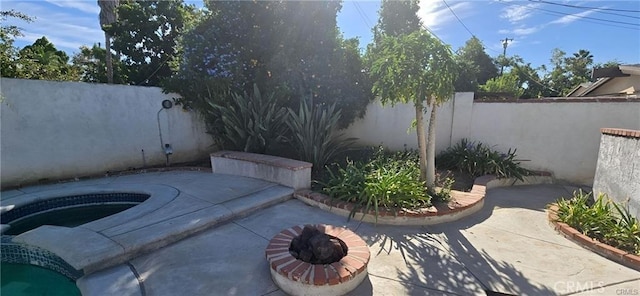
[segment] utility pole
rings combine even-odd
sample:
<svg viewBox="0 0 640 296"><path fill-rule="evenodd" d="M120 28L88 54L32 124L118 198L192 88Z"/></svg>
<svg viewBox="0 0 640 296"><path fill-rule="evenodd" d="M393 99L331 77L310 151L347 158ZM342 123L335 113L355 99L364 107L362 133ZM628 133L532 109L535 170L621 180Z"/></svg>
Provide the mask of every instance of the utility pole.
<svg viewBox="0 0 640 296"><path fill-rule="evenodd" d="M503 48L503 59L504 59L501 67L500 76L502 76L504 68L504 63L506 60L506 50L508 45L510 41L514 41L513 40L512 38L506 38L503 40L499 40L502 42Z"/></svg>

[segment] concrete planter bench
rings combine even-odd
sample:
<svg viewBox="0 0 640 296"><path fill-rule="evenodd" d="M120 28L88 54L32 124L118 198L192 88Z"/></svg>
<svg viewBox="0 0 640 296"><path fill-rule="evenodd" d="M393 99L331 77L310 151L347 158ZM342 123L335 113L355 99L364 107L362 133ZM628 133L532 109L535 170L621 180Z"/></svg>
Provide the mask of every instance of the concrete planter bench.
<svg viewBox="0 0 640 296"><path fill-rule="evenodd" d="M305 162L275 156L251 153L231 151L220 151L210 154L212 169L213 173L228 174L254 178L276 183L293 188L296 190L301 189L310 188L311 182L311 172L312 164Z"/></svg>

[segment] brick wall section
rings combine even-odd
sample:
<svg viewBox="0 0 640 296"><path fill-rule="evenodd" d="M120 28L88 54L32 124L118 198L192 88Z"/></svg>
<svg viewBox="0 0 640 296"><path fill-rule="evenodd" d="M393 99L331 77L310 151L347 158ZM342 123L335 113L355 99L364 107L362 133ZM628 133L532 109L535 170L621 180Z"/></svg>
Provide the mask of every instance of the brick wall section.
<svg viewBox="0 0 640 296"><path fill-rule="evenodd" d="M581 233L567 224L559 221L557 214L558 208L557 204L553 204L547 209L549 223L554 227L554 229L567 238L584 247L604 257L633 269L640 271L640 256L626 252L593 239Z"/></svg>
<svg viewBox="0 0 640 296"><path fill-rule="evenodd" d="M370 258L370 252L366 243L355 233L345 228L322 224L312 225L323 233L336 237L344 242L348 247L347 255L338 262L322 265L318 264L314 265L297 259L292 256L289 251L289 247L293 238L300 235L305 225L298 225L282 231L273 237L270 241L265 251L265 254L271 268L283 276L293 281L315 286L336 285L350 281L351 279L365 271Z"/></svg>
<svg viewBox="0 0 640 296"><path fill-rule="evenodd" d="M621 129L607 128L601 128L601 133L604 134L616 136L628 137L633 138L640 138L640 130Z"/></svg>

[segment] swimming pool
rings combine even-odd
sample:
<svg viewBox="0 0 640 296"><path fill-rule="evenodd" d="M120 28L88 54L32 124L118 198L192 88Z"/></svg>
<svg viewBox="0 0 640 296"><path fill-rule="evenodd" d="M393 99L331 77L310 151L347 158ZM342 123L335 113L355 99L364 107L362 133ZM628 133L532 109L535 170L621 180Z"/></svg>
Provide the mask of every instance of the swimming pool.
<svg viewBox="0 0 640 296"><path fill-rule="evenodd" d="M0 216L0 220L1 224L7 224L11 227L2 234L17 235L38 227L44 225L50 225L70 227L74 227L115 214L130 208L143 202L150 197L148 194L136 193L124 193L98 193L59 197L35 202L10 210Z"/></svg>
<svg viewBox="0 0 640 296"><path fill-rule="evenodd" d="M0 286L2 291L2 295L80 295L80 291L75 284L75 280L82 276L82 272L75 269L56 255L44 249L38 247L20 244L12 241L13 236L2 235L0 249Z"/></svg>
<svg viewBox="0 0 640 296"><path fill-rule="evenodd" d="M51 225L67 227L75 227L113 215L133 207L147 200L151 195L142 193L108 192L66 196L50 198L25 204L5 212L0 217L0 222L11 227L3 233L0 247L1 259L1 269L0 283L3 295L81 295L79 290L74 282L85 273L77 270L55 254L44 249L33 246L16 243L12 241L15 236L44 225Z"/></svg>

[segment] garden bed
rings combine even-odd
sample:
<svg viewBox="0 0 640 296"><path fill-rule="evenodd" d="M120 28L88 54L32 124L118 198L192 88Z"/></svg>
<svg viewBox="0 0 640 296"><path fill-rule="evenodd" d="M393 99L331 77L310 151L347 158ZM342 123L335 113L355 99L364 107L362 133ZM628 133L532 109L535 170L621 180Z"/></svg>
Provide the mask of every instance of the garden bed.
<svg viewBox="0 0 640 296"><path fill-rule="evenodd" d="M583 234L579 231L565 223L559 221L558 212L559 208L557 204L551 204L547 210L549 224L554 227L555 230L568 239L587 249L588 249L608 259L626 266L633 269L640 271L640 256L619 249L601 242L588 236Z"/></svg>

